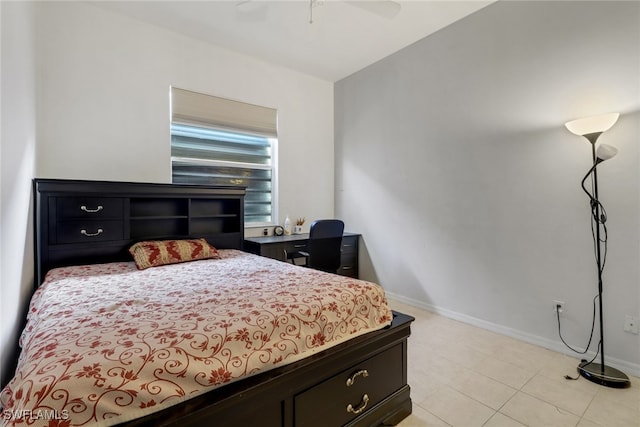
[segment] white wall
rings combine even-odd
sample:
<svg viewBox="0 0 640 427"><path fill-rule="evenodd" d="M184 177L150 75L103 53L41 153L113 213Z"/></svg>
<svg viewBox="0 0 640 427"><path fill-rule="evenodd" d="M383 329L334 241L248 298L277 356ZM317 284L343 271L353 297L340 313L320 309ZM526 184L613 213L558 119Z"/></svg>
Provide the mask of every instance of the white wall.
<svg viewBox="0 0 640 427"><path fill-rule="evenodd" d="M0 180L1 184L0 209L0 343L1 350L0 384L5 384L12 374L15 346L26 312L25 304L32 290L33 270L33 235L30 206L31 198L31 179L34 173L35 161L36 116L35 97L36 86L35 77L35 16L32 2L0 2L1 36L1 54L0 89L1 93L0 126Z"/></svg>
<svg viewBox="0 0 640 427"><path fill-rule="evenodd" d="M37 175L43 177L158 182L170 182L169 85L278 109L280 220L286 215L313 218L333 216L333 83L278 67L86 4L61 2L50 2L39 6L39 129Z"/></svg>
<svg viewBox="0 0 640 427"><path fill-rule="evenodd" d="M609 215L609 251L605 274L605 348L608 362L640 375L640 337L623 332L624 315L640 315L640 146L640 2L498 2L335 84L336 214L363 232L362 276L379 282L391 293L417 305L562 351L551 301L560 300L566 303L563 333L576 347L585 346L591 323L592 299L597 292L596 272L591 240L588 202L579 185L591 162L589 142L566 131L563 122L589 115L617 111L623 113L619 121L600 141L619 147L619 155L600 166L600 195Z"/></svg>

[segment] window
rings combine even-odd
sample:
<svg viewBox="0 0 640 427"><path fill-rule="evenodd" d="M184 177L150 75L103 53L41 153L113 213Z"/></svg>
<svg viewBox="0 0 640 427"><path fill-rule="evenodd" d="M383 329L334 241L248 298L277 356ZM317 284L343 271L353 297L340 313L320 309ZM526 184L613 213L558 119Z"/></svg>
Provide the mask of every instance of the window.
<svg viewBox="0 0 640 427"><path fill-rule="evenodd" d="M276 184L277 179L276 162L277 135L276 130L276 110L175 88L171 88L172 115L171 122L171 147L172 181L176 183L218 185L241 185L247 188L245 200L245 225L261 225L273 223L277 217L276 210Z"/></svg>

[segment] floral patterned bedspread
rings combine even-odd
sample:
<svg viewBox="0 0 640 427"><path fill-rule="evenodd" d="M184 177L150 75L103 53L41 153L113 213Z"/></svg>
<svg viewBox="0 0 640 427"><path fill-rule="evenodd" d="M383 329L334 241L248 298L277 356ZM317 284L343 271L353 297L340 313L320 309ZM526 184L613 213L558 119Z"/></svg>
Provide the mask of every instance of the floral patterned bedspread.
<svg viewBox="0 0 640 427"><path fill-rule="evenodd" d="M16 374L0 395L3 410L2 422L7 425L67 426L72 425L112 425L149 414L233 381L298 360L352 338L391 324L392 315L381 287L371 283L303 268L234 250L220 250L220 260L204 260L139 270L130 262L53 269L32 298L27 325L20 339L22 349Z"/></svg>

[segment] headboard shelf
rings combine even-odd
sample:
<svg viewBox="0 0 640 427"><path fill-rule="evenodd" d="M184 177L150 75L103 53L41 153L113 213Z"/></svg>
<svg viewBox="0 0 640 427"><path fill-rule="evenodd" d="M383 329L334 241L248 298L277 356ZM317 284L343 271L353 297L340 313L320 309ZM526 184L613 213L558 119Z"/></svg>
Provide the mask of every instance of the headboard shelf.
<svg viewBox="0 0 640 427"><path fill-rule="evenodd" d="M47 271L58 266L129 260L128 248L137 241L182 238L204 238L217 248L242 248L244 233L244 187L119 182L47 179L34 179L36 247L36 270L37 286L41 283Z"/></svg>

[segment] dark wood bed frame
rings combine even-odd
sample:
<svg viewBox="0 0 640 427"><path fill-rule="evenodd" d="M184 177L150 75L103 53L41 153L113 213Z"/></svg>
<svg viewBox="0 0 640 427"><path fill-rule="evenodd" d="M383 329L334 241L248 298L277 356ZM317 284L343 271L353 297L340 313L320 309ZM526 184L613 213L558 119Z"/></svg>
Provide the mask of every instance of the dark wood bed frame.
<svg viewBox="0 0 640 427"><path fill-rule="evenodd" d="M221 387L156 413L122 424L129 426L201 426L205 425L279 427L306 426L364 426L395 425L411 413L412 406L407 378L407 342L413 317L394 312L393 324L384 329L366 334L297 362ZM40 284L49 269L60 266L131 260L128 249L136 241L175 238L205 238L217 248L242 249L244 233L243 204L245 189L241 187L201 186L93 181L34 179L35 211L36 287Z"/></svg>

